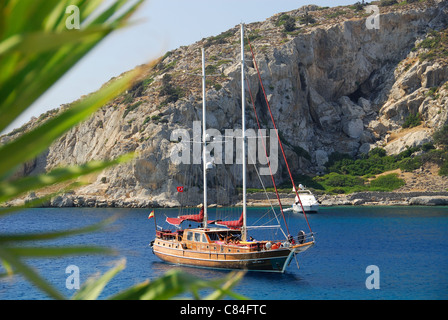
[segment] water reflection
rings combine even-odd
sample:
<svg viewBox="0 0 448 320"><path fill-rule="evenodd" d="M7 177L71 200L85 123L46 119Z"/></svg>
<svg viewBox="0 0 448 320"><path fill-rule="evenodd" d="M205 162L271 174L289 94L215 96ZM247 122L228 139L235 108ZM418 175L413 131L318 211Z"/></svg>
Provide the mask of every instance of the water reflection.
<svg viewBox="0 0 448 320"><path fill-rule="evenodd" d="M160 261L153 261L151 264L151 269L159 275L162 275L169 271L173 269L177 269L192 275L193 276L198 278L210 280L213 279L217 279L225 277L232 270L223 270L206 268L194 267L179 265L172 264Z"/></svg>
<svg viewBox="0 0 448 320"><path fill-rule="evenodd" d="M233 289L234 292L251 299L266 299L270 300L285 299L297 299L297 295L301 296L305 299L307 295L306 292L312 288L310 283L304 277L297 274L298 270L293 270L293 272L289 271L282 273L247 271L242 279ZM164 262L152 261L151 268L154 278L160 277L174 268L182 271L202 280L214 280L221 279L227 276L233 270L221 270L205 268L176 265ZM203 296L208 293L211 293L211 290L204 290L202 294ZM269 290L254 290L254 288L269 288Z"/></svg>

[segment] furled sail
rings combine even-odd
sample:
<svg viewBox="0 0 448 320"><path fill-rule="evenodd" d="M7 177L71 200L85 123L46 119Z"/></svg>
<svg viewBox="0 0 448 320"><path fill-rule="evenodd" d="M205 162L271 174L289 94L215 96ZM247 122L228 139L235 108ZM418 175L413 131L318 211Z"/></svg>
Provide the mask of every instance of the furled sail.
<svg viewBox="0 0 448 320"><path fill-rule="evenodd" d="M228 221L216 221L217 226L218 225L225 226L231 229L238 229L242 227L243 225L243 212L238 220Z"/></svg>
<svg viewBox="0 0 448 320"><path fill-rule="evenodd" d="M179 226L182 222L187 221L202 223L204 219L204 208L202 208L199 214L191 215L186 215L180 216L176 218L167 217L165 221L172 225ZM207 221L208 224L212 224L215 222L214 220L210 221L211 220Z"/></svg>

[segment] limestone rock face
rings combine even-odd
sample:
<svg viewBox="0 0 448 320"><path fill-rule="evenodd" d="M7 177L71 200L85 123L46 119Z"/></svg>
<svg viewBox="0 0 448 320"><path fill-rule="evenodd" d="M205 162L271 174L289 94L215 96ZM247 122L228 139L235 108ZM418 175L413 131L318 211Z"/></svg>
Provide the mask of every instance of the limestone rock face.
<svg viewBox="0 0 448 320"><path fill-rule="evenodd" d="M431 141L431 137L428 130L420 130L422 131L411 132L396 140L388 144L385 148L388 155L394 154L398 154L404 151L408 148L418 147L422 145Z"/></svg>
<svg viewBox="0 0 448 320"><path fill-rule="evenodd" d="M425 125L424 130L406 135L386 146L387 153L396 153L407 146L418 145L430 140L432 129L447 123L448 87L448 66L446 59L434 61L418 59L423 49L415 50L431 29L442 30L447 29L447 1L423 1L403 6L381 7L380 29L367 29L365 12L356 12L347 6L322 10L314 5L286 13L296 19L296 31L287 33L279 22L280 13L262 22L246 25L246 32L250 37L264 86L263 93L253 61L247 63L248 84L262 128L274 128L264 95L268 101L291 167L296 175L321 173L332 152L347 153L354 156L385 144L391 131L398 130L410 114L420 113ZM33 167L48 170L61 165L79 164L95 159L109 159L128 152L137 152L135 160L100 173L91 185L79 189L70 194L70 200L54 199L55 205L140 206L157 206L198 205L202 200L202 174L200 136L195 138L195 121L202 120L202 95L200 78L192 75L200 70L200 48L206 47L207 67L211 74L222 74L222 77L209 77L207 88L207 128L212 129L215 136L227 137L226 130L241 129L241 96L239 26L218 35L169 52L128 92L102 108L89 119L71 130L55 142ZM241 165L237 163L237 142L233 141L233 149L227 150L228 145L222 146L222 160L218 149L214 150L215 166L208 174L209 200L224 205L236 202L238 187L242 184ZM172 162L172 153L179 151L182 141L188 143L190 165ZM286 168L279 151L275 178L278 185L287 180ZM246 128L258 129L250 98L247 94ZM248 168L248 187L261 187L257 173L251 164ZM305 11L314 17L316 23L308 25L299 22ZM177 88L177 96L166 94L167 81L172 91ZM270 177L264 176L263 181L268 187L271 182ZM233 159L233 163L225 162L224 155ZM177 186L185 186L184 192L177 192ZM250 51L246 50L246 60L251 60ZM25 175L32 171L28 168L20 174ZM187 139L180 139L179 129Z"/></svg>

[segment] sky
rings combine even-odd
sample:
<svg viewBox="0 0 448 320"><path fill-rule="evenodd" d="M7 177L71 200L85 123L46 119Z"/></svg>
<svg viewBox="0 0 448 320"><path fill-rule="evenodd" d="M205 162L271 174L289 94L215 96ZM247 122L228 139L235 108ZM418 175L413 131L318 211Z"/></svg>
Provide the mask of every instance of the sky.
<svg viewBox="0 0 448 320"><path fill-rule="evenodd" d="M32 116L38 117L42 113L78 99L83 95L96 91L103 84L113 77L117 76L126 71L164 55L167 51L172 50L184 45L189 45L209 36L215 36L241 23L250 23L264 20L278 13L297 9L304 5L312 4L329 7L354 4L358 0L313 0L146 0L130 21L137 22L131 26L114 32L105 39L78 63L43 95L8 128L3 132L8 132L20 126L30 120Z"/></svg>

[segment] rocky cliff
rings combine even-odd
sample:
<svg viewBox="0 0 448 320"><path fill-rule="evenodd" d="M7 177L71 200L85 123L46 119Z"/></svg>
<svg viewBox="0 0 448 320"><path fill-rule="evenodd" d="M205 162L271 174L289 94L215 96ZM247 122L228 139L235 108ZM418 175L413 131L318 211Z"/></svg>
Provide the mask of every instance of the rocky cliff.
<svg viewBox="0 0 448 320"><path fill-rule="evenodd" d="M383 147L391 154L398 153L404 148L430 141L433 130L448 122L448 51L446 47L448 29L448 1L428 0L379 8L379 29L368 28L365 21L373 16L362 9L351 7L323 8L308 6L290 12L277 14L265 21L246 25L246 32L254 49L267 95L291 168L295 174L321 174L332 152L348 153L355 157L377 146ZM171 151L179 144L169 139L174 129L186 129L192 134L193 121L202 119L201 78L194 75L201 71L201 47L205 48L207 63L207 127L220 130L241 128L241 85L239 65L239 26L221 34L169 52L157 62L132 89L94 114L89 120L74 128L54 143L47 152L23 169L20 174L34 173L61 165L80 164L93 159L111 158L135 150L139 155L133 162L110 169L92 178L92 184L53 200L54 205L137 206L157 206L196 205L202 201L202 165L175 164L170 158ZM225 205L237 201L237 187L241 185L240 165L225 165L214 167L208 177L210 186L209 201ZM250 53L246 50L248 80L264 128L273 128ZM405 131L402 126L408 117L417 114L423 119L422 126ZM261 187L254 169L249 165L248 187ZM280 184L287 180L284 162L280 160L276 180ZM258 128L249 102L246 113L248 128ZM184 193L177 192L176 186L186 186ZM269 185L270 178L263 181Z"/></svg>

